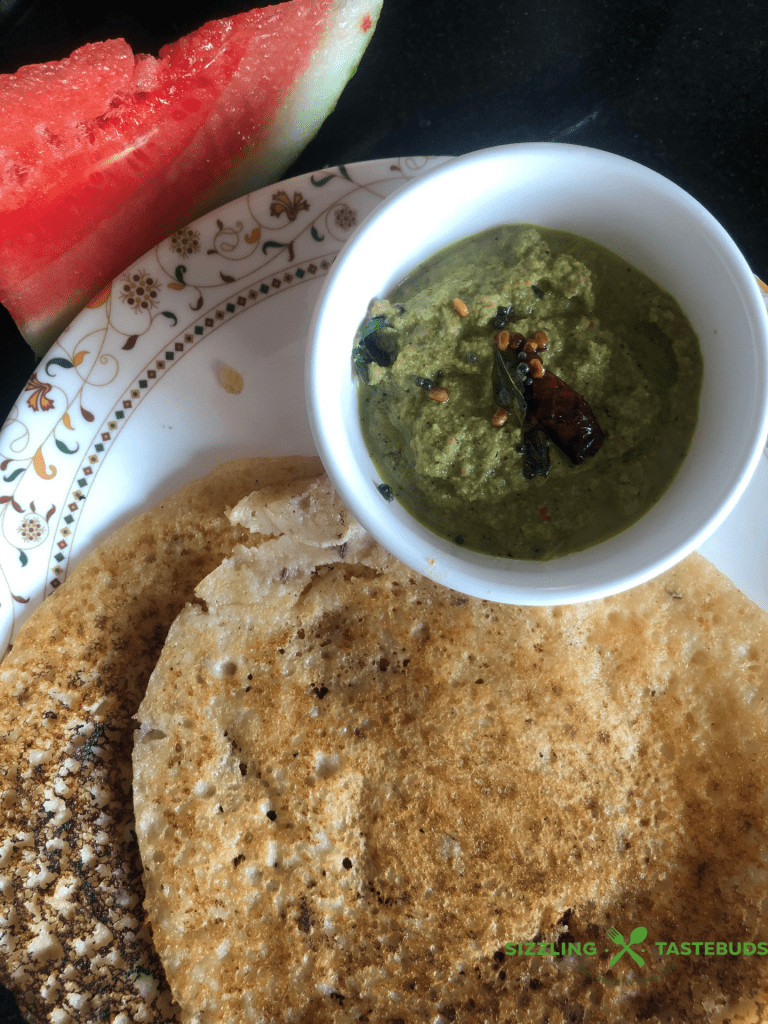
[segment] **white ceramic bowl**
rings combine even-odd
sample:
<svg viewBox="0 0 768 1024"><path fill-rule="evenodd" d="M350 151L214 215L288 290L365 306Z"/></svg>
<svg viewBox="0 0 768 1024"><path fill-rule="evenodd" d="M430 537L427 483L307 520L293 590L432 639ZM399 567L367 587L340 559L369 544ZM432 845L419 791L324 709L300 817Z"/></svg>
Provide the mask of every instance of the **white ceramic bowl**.
<svg viewBox="0 0 768 1024"><path fill-rule="evenodd" d="M482 598L518 604L558 604L593 599L630 588L665 570L697 547L720 524L738 500L758 462L768 426L768 320L755 280L734 242L712 216L685 191L646 167L606 152L564 144L528 143L487 149L452 160L417 178L389 198L363 223L338 256L316 307L308 342L306 385L309 419L319 454L339 494L364 527L388 550L417 571L453 589ZM644 517L621 534L584 551L545 562L498 558L469 551L437 536L416 521L396 501L386 502L377 489L380 479L364 444L358 419L356 385L351 358L353 339L372 298L384 296L428 256L465 236L503 223L526 222L573 232L599 242L628 260L676 297L699 336L704 358L704 377L698 425L688 455L670 488Z"/></svg>

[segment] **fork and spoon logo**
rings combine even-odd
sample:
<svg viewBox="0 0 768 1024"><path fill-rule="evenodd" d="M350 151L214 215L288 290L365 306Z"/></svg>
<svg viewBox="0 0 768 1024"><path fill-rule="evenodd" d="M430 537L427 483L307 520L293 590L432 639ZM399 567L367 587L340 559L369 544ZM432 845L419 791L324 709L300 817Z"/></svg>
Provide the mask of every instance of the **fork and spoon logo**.
<svg viewBox="0 0 768 1024"><path fill-rule="evenodd" d="M612 967L617 963L625 953L629 954L639 966L645 966L645 961L635 950L630 947L642 941L646 938L648 933L646 927L640 926L633 929L627 942L619 931L615 928L610 928L607 933L609 939L617 945L623 947L610 959L608 967Z"/></svg>

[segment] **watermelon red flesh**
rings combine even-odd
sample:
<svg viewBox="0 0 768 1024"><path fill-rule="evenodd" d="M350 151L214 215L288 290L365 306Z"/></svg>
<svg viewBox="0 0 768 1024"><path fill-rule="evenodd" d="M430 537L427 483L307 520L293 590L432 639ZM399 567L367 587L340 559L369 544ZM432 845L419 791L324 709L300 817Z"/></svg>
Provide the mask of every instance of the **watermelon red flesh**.
<svg viewBox="0 0 768 1024"><path fill-rule="evenodd" d="M134 260L194 216L277 177L314 134L357 65L378 15L381 0L293 0L211 23L161 50L158 59L134 54L123 39L85 46L65 61L23 69L14 76L0 76L0 297L33 347L43 351L82 305Z"/></svg>

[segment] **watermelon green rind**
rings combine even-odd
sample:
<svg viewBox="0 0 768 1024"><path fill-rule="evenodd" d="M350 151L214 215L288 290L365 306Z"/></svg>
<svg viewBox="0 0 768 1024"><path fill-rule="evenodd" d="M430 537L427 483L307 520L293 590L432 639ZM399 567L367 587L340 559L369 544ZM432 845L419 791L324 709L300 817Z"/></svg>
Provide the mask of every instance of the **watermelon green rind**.
<svg viewBox="0 0 768 1024"><path fill-rule="evenodd" d="M277 179L317 131L356 68L375 26L382 0L290 0L284 3L213 22L161 50L158 58L134 56L122 40L82 48L67 62L30 69L33 75L4 76L24 93L31 124L35 107L45 103L46 94L62 97L62 88L77 96L89 119L72 129L59 109L46 121L43 133L0 129L0 296L31 346L41 355L88 300L132 262L180 226L227 201ZM32 179L41 160L45 171L40 182L14 182L7 170L26 156ZM95 99L84 100L78 70L96 74ZM0 113L22 117L5 87L0 88ZM82 146L76 131L88 132L89 144ZM115 96L110 100L110 73L114 74ZM93 117L93 110L107 102L104 113Z"/></svg>

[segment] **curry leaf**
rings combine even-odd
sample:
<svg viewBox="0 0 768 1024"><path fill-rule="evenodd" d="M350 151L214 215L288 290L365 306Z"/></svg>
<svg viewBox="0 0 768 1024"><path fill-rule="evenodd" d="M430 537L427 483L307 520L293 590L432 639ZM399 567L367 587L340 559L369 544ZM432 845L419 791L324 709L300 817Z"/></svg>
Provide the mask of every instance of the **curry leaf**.
<svg viewBox="0 0 768 1024"><path fill-rule="evenodd" d="M381 367L389 367L394 363L397 353L384 343L379 333L386 328L391 329L383 316L376 316L365 321L360 331L357 343L353 350L353 361L357 372L363 382L367 385L371 385L368 368L371 362Z"/></svg>
<svg viewBox="0 0 768 1024"><path fill-rule="evenodd" d="M376 333L386 326L386 320L384 316L378 316L368 319L363 325L360 332L360 341L364 341L369 336Z"/></svg>
<svg viewBox="0 0 768 1024"><path fill-rule="evenodd" d="M494 399L497 405L516 415L518 422L522 426L526 417L527 405L523 390L525 379L528 373L527 363L523 362L508 363L500 350L496 347L492 375Z"/></svg>
<svg viewBox="0 0 768 1024"><path fill-rule="evenodd" d="M384 343L379 333L389 326L382 315L368 320L362 327L358 347L363 348L369 353L370 361L375 362L378 366L387 367L393 364L395 356Z"/></svg>
<svg viewBox="0 0 768 1024"><path fill-rule="evenodd" d="M524 432L522 449L523 459L523 476L527 479L531 479L536 476L548 476L550 461L550 451L549 440L543 429L539 427L535 427Z"/></svg>

